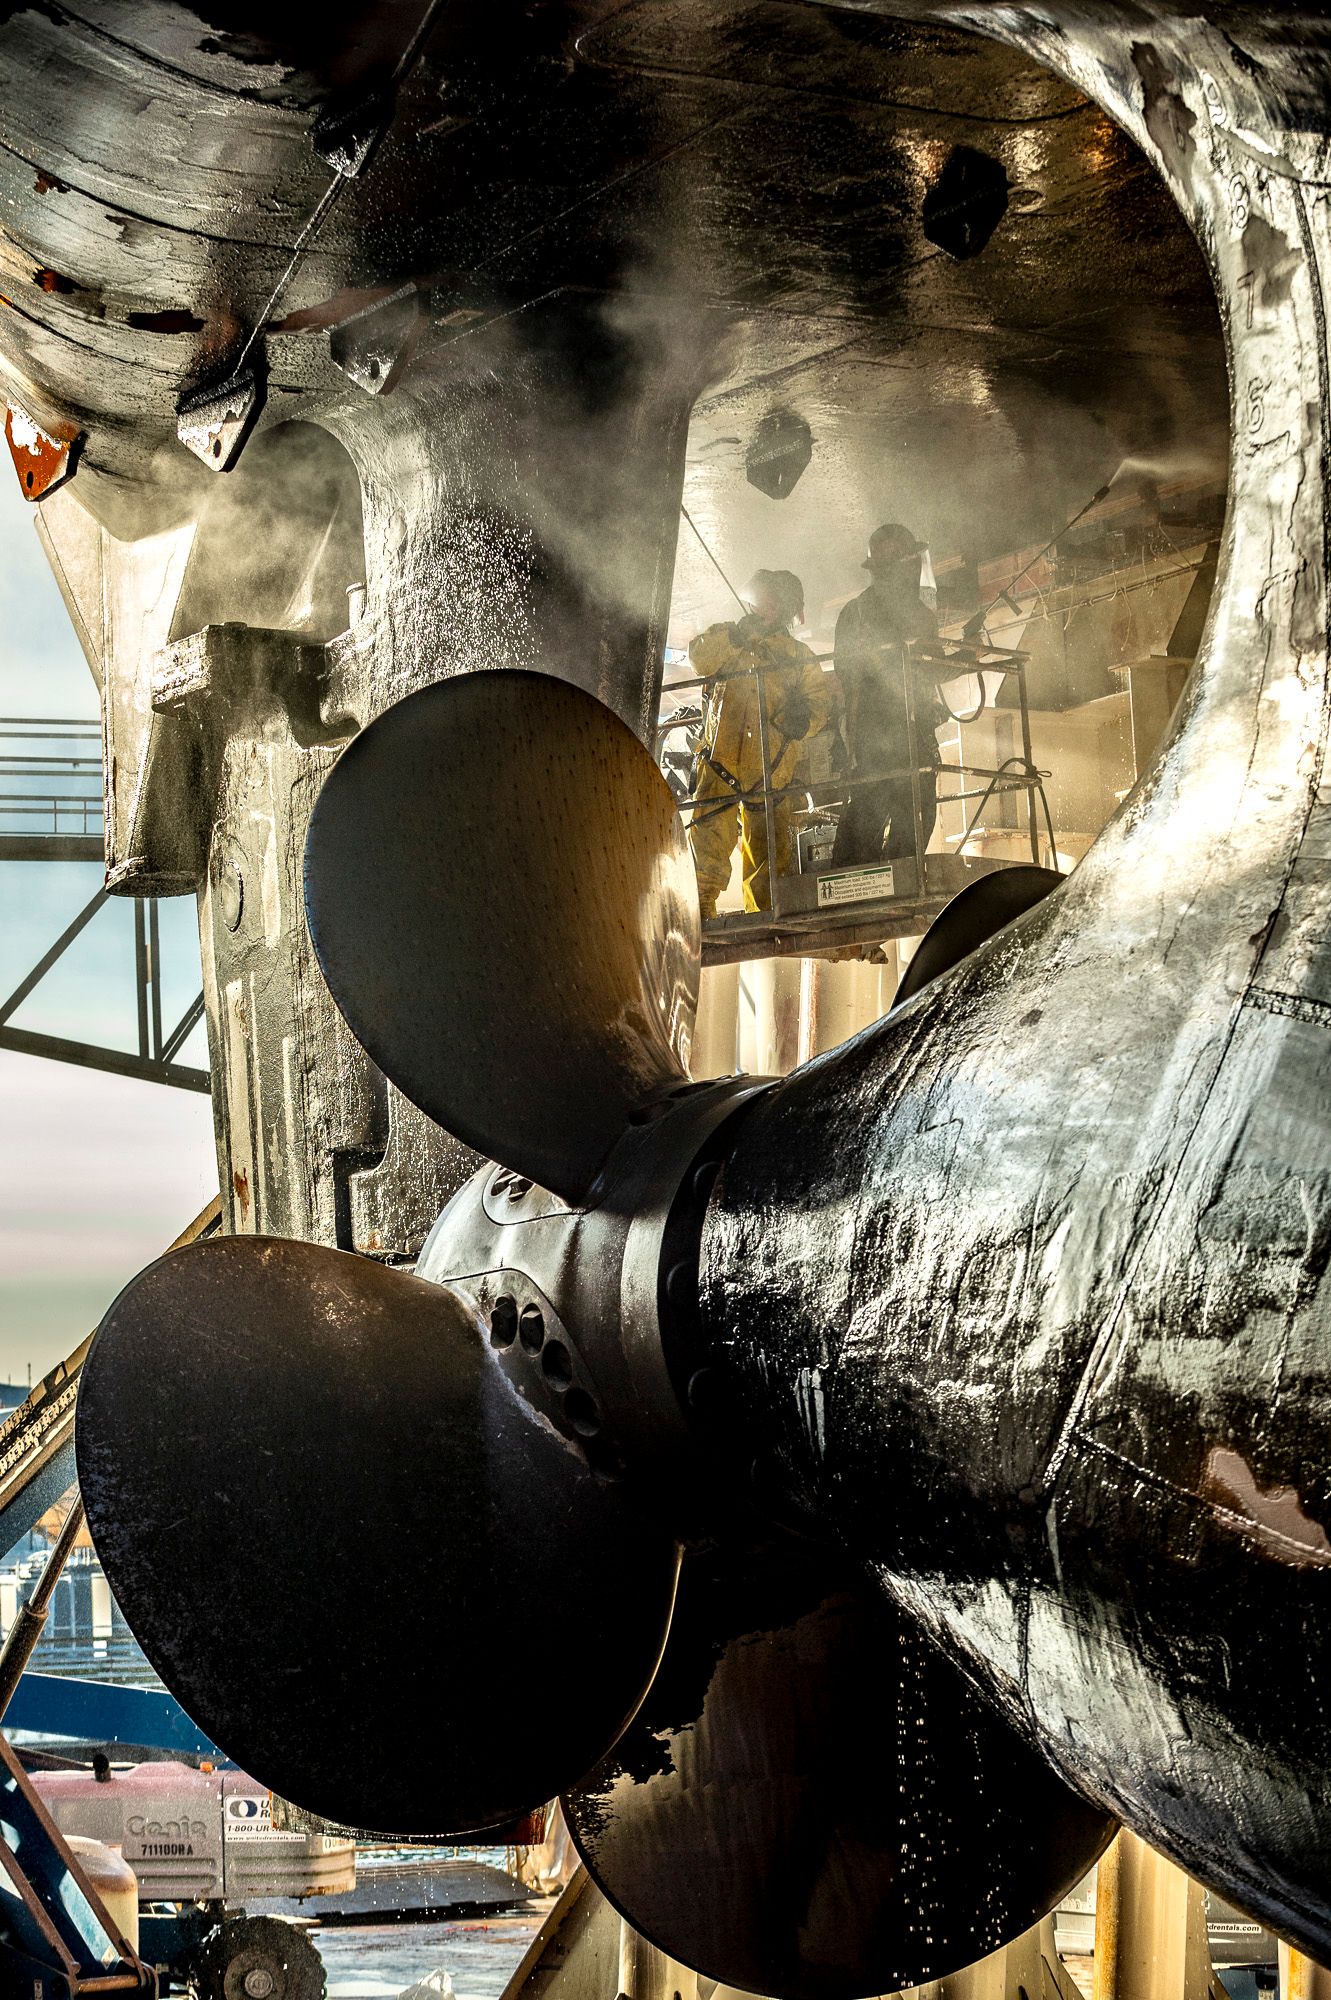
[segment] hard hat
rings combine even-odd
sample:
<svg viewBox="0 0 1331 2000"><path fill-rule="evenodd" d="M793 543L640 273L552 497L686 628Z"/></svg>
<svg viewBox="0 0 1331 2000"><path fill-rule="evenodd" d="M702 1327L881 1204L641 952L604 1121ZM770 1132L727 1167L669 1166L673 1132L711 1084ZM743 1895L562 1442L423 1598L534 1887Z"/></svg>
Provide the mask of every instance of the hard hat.
<svg viewBox="0 0 1331 2000"><path fill-rule="evenodd" d="M879 568L885 568L911 555L921 553L926 545L919 541L902 523L887 523L875 529L869 539L867 557L861 566L872 571Z"/></svg>
<svg viewBox="0 0 1331 2000"><path fill-rule="evenodd" d="M800 579L791 571L760 569L753 574L744 592L745 601L755 605L761 600L777 607L786 622L802 619L804 610L804 591Z"/></svg>

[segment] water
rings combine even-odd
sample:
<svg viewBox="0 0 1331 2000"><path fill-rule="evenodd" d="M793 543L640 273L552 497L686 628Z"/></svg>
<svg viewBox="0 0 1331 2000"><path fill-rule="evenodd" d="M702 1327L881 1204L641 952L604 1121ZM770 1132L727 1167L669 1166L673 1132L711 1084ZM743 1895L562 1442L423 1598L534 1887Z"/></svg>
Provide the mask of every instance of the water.
<svg viewBox="0 0 1331 2000"><path fill-rule="evenodd" d="M450 1974L458 2000L498 2000L543 1919L541 1914L521 1914L431 1923L328 1927L312 1933L325 1964L329 2000L390 2000L441 1967Z"/></svg>

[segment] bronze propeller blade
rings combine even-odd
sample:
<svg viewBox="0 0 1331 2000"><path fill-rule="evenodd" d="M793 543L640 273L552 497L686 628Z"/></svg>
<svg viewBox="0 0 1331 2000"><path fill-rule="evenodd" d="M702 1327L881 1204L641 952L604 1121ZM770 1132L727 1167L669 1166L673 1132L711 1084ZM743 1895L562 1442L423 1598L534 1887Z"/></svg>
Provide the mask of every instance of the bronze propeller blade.
<svg viewBox="0 0 1331 2000"><path fill-rule="evenodd" d="M468 1144L571 1201L580 1198L634 1111L685 1077L697 999L700 949L694 870L669 788L640 742L600 702L567 682L524 671L498 670L457 676L407 696L356 737L331 773L313 816L306 851L306 907L315 948L334 997L367 1052L415 1103Z"/></svg>
<svg viewBox="0 0 1331 2000"><path fill-rule="evenodd" d="M570 1831L595 1881L631 1924L670 1956L729 1986L793 2000L847 2000L915 1985L981 1958L1043 1917L1104 1849L1115 1823L1066 1787L919 1632L831 1551L791 1540L757 1552L734 1546L685 1556L673 1626L658 1678L632 1724L601 1764L563 1799Z"/></svg>
<svg viewBox="0 0 1331 2000"><path fill-rule="evenodd" d="M310 1812L389 1834L443 1834L514 1818L574 1780L613 1743L655 1672L670 1615L678 1557L669 1535L645 1522L628 1491L590 1469L576 1433L517 1354L495 1348L470 1307L449 1289L303 1242L247 1237L193 1244L146 1269L116 1300L96 1336L80 1382L77 1467L95 1544L126 1617L152 1663L195 1721L252 1775ZM537 1698L532 1677L533 1635L561 1661L557 1695Z"/></svg>

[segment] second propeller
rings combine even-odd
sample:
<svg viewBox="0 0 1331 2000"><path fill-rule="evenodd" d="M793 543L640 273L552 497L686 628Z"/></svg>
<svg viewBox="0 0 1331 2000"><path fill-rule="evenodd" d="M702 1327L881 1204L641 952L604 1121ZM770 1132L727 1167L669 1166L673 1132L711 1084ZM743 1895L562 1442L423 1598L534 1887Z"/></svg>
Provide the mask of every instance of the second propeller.
<svg viewBox="0 0 1331 2000"><path fill-rule="evenodd" d="M596 1883L633 1926L671 1957L727 1985L791 2000L844 2000L906 1988L973 1962L1038 1922L1087 1870L1113 1834L1115 1823L1066 1787L918 1631L831 1552L790 1538L757 1552L739 1545L686 1556L667 1652L647 1700L611 1754L563 1800L572 1835Z"/></svg>

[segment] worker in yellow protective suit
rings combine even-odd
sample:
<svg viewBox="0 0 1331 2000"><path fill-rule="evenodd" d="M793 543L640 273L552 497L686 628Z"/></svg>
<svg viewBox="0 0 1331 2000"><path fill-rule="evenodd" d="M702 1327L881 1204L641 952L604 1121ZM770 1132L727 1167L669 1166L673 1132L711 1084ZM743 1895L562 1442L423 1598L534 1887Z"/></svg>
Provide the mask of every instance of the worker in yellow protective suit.
<svg viewBox="0 0 1331 2000"><path fill-rule="evenodd" d="M771 907L770 868L784 874L790 859L790 799L772 801L776 856L769 857L763 789L758 682L751 670L761 669L766 704L771 788L776 792L799 782L807 742L831 724L836 705L835 677L823 671L811 650L792 636L790 626L803 617L803 588L789 571L758 571L744 594L750 611L739 622L714 624L692 641L689 658L697 673L713 683L707 688L690 833L703 918L715 916L717 899L729 882L737 832L741 842L745 909L757 912Z"/></svg>

